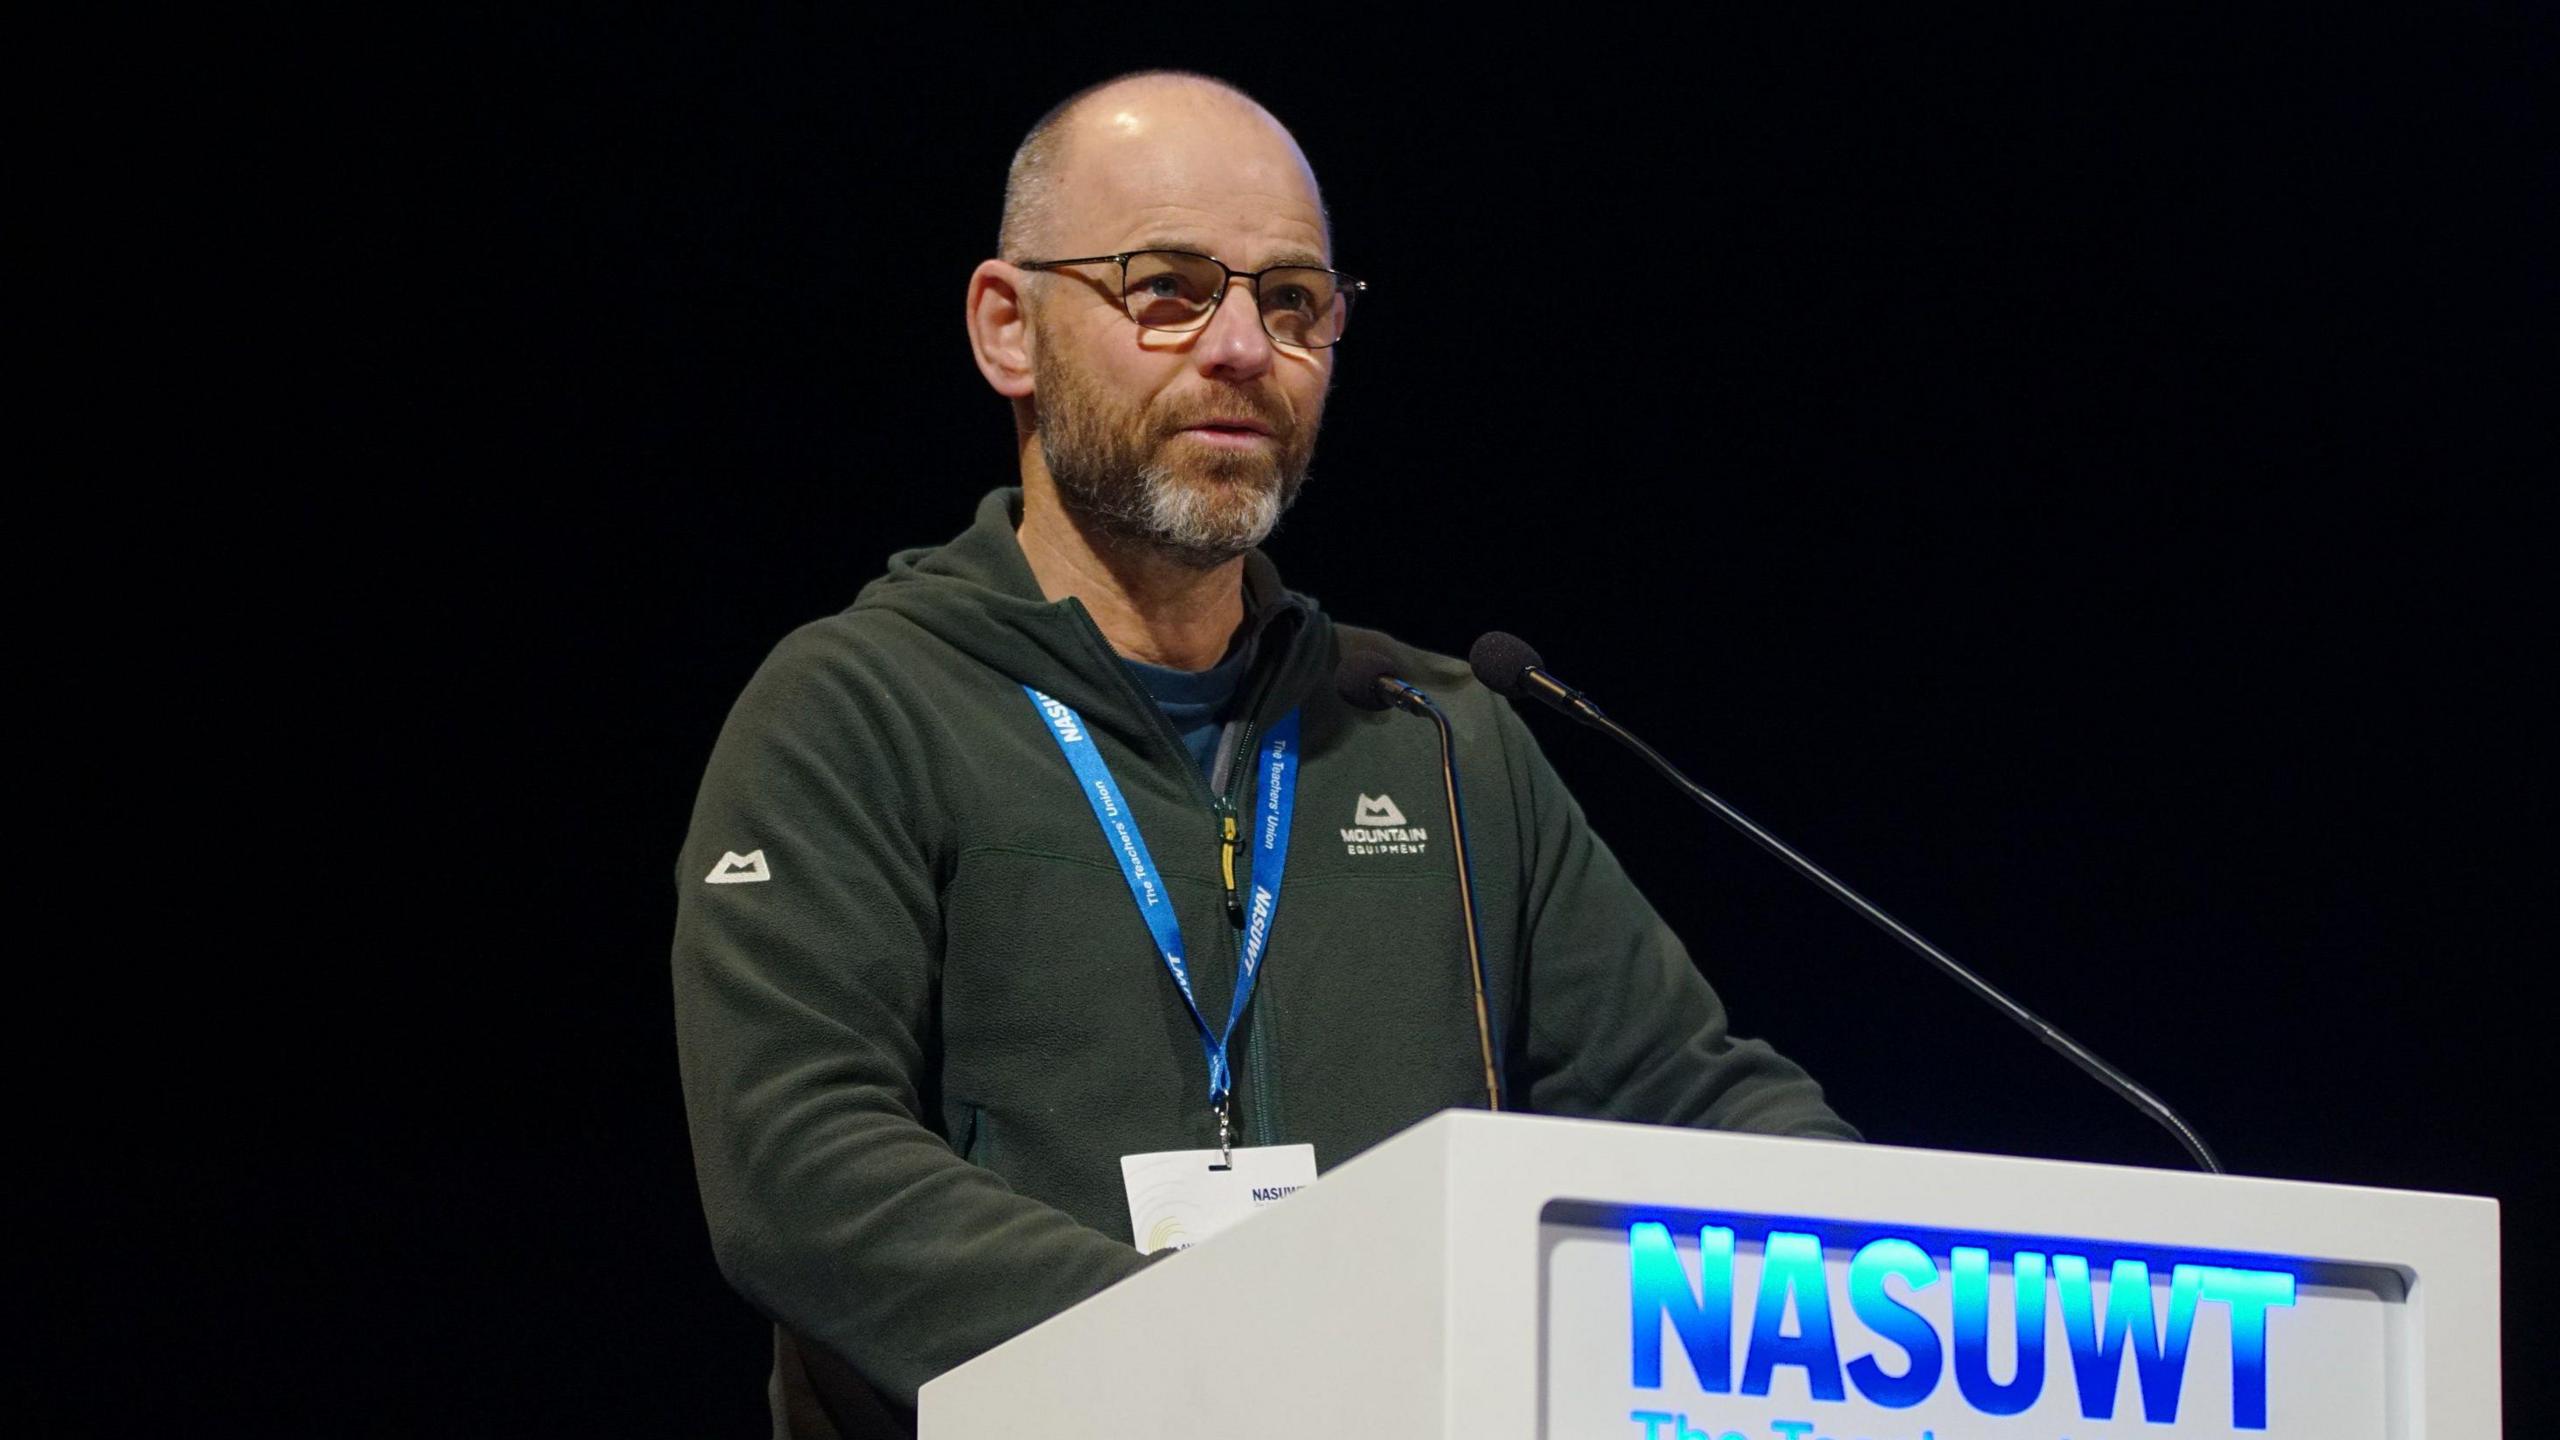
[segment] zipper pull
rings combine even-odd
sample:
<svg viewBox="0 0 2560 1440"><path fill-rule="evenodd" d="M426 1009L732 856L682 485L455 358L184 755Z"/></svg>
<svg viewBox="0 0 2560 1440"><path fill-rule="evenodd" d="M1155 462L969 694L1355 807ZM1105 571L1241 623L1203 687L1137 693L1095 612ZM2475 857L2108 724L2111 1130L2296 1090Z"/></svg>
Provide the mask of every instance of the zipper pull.
<svg viewBox="0 0 2560 1440"><path fill-rule="evenodd" d="M1221 866L1225 889L1225 904L1231 924L1240 930L1244 927L1245 917L1236 879L1236 860L1239 837L1237 822L1231 802L1222 796L1217 800L1215 813L1220 823L1221 837Z"/></svg>

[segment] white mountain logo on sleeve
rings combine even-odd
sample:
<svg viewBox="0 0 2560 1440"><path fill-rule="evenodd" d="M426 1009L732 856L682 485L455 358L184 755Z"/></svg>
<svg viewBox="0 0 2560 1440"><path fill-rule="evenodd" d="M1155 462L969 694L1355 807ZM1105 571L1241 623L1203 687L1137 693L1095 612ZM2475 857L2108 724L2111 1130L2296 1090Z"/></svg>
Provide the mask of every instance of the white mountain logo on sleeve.
<svg viewBox="0 0 2560 1440"><path fill-rule="evenodd" d="M706 884L737 884L769 881L771 877L764 852L759 848L742 855L734 851L726 851L706 878Z"/></svg>
<svg viewBox="0 0 2560 1440"><path fill-rule="evenodd" d="M1353 826L1365 828L1400 827L1407 825L1406 818L1390 796L1383 795L1373 798L1365 794L1357 796Z"/></svg>

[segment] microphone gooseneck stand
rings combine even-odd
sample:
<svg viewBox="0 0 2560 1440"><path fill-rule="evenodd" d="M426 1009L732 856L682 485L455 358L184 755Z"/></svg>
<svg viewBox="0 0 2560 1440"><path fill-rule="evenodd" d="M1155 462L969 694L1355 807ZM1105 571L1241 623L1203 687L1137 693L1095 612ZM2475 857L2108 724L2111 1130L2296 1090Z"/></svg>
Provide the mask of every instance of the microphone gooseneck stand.
<svg viewBox="0 0 2560 1440"><path fill-rule="evenodd" d="M2219 1174L2225 1170L2201 1137L2170 1107L2132 1079L1979 976L1686 775L1644 741L1608 717L1582 694L1545 671L1534 651L1516 637L1495 631L1480 638L1469 656L1478 678L1501 694L1514 697L1532 696L1608 735L1637 754L1680 791L1885 932L2169 1131L2202 1171Z"/></svg>
<svg viewBox="0 0 2560 1440"><path fill-rule="evenodd" d="M1393 666L1381 652L1357 652L1344 661L1337 678L1337 690L1351 705L1373 711L1394 707L1425 716L1434 723L1438 736L1442 779L1455 866L1485 1089L1490 1110L1504 1111L1500 1048L1489 1008L1488 983L1474 891L1451 722L1429 695L1392 674Z"/></svg>

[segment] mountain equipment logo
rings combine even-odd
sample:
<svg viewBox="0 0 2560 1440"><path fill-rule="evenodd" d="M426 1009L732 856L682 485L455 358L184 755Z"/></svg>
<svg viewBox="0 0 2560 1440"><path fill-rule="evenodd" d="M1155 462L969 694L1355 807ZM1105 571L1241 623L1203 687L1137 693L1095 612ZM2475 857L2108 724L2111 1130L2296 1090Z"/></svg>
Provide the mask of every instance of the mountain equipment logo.
<svg viewBox="0 0 2560 1440"><path fill-rule="evenodd" d="M1401 827L1407 824L1406 818L1389 795L1384 795L1374 798L1362 793L1357 799L1353 824L1359 827Z"/></svg>
<svg viewBox="0 0 2560 1440"><path fill-rule="evenodd" d="M743 855L728 850L706 878L706 884L733 884L763 882L771 878L764 852L759 848Z"/></svg>
<svg viewBox="0 0 2560 1440"><path fill-rule="evenodd" d="M1356 801L1353 825L1339 830L1348 855L1397 854L1422 854L1429 835L1425 828L1411 825L1391 796L1359 794Z"/></svg>

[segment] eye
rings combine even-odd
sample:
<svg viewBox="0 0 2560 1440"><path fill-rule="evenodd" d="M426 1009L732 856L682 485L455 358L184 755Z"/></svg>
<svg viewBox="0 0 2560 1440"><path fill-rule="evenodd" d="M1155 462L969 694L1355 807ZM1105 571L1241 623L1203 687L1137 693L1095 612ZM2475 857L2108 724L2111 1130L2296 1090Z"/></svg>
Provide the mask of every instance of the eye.
<svg viewBox="0 0 2560 1440"><path fill-rule="evenodd" d="M1217 283L1219 272L1214 262L1176 252L1151 251L1132 254L1127 263L1124 294L1134 302L1157 302L1206 303Z"/></svg>
<svg viewBox="0 0 2560 1440"><path fill-rule="evenodd" d="M1290 268L1266 273L1260 285L1263 310L1270 315L1284 315L1311 322L1329 311L1336 301L1336 285L1332 272L1311 268Z"/></svg>
<svg viewBox="0 0 2560 1440"><path fill-rule="evenodd" d="M1133 253L1128 260L1122 298L1131 317L1144 327L1168 330L1188 330L1200 324L1214 303L1221 271L1216 262L1183 252L1149 251Z"/></svg>

